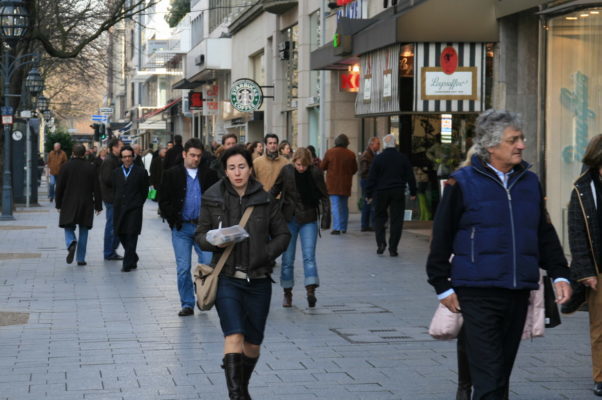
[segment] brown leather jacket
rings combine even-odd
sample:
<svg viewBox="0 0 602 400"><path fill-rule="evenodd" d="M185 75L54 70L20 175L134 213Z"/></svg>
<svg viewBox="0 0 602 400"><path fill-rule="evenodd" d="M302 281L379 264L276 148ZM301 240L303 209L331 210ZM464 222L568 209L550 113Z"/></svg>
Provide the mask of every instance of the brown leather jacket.
<svg viewBox="0 0 602 400"><path fill-rule="evenodd" d="M50 174L55 176L58 175L63 164L67 163L67 158L66 153L62 150L57 151L53 150L48 154L48 158L47 165L48 165Z"/></svg>

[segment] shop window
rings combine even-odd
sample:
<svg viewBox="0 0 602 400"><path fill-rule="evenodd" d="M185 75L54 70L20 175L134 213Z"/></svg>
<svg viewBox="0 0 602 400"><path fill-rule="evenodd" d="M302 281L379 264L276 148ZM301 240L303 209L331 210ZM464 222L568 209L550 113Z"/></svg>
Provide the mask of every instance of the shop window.
<svg viewBox="0 0 602 400"><path fill-rule="evenodd" d="M556 229L562 232L561 237L565 245L567 244L566 210L574 181L582 172L582 160L587 144L592 137L602 132L602 65L599 61L602 57L602 8L593 8L575 12L550 19L547 26L548 40L547 54L546 123L545 141L546 145L546 192L548 199L547 205Z"/></svg>

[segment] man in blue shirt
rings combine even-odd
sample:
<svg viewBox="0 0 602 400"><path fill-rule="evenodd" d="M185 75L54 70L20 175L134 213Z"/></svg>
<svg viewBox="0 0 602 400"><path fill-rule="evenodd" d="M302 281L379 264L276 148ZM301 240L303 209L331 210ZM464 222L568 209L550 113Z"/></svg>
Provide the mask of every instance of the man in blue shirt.
<svg viewBox="0 0 602 400"><path fill-rule="evenodd" d="M172 242L176 259L177 281L181 304L181 309L177 315L182 316L189 316L194 314L195 297L191 273L191 263L192 247L196 251L199 263L209 263L211 259L211 253L201 251L200 247L195 242L194 237L200 212L202 193L218 180L217 174L210 167L210 160L203 156L203 145L199 139L193 138L186 142L182 153L183 164L177 165L165 171L159 192L159 205L161 214L167 221L172 231Z"/></svg>

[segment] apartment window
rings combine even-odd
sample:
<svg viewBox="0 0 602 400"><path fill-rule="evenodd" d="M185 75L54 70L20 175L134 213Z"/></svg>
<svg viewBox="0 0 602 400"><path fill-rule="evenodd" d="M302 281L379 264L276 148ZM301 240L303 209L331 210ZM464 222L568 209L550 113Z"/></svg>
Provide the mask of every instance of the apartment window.
<svg viewBox="0 0 602 400"><path fill-rule="evenodd" d="M286 76L286 80L288 85L286 89L287 103L289 107L296 108L296 100L298 96L298 30L299 32L298 25L295 25L282 32L282 38L284 42L280 46L285 49L281 54L284 64L284 71Z"/></svg>
<svg viewBox="0 0 602 400"><path fill-rule="evenodd" d="M202 13L192 20L191 25L191 39L192 47L194 47L200 43L204 38L204 13Z"/></svg>
<svg viewBox="0 0 602 400"><path fill-rule="evenodd" d="M252 73L253 79L260 85L265 85L265 81L266 81L265 77L264 58L264 53L262 52L258 54L251 57Z"/></svg>

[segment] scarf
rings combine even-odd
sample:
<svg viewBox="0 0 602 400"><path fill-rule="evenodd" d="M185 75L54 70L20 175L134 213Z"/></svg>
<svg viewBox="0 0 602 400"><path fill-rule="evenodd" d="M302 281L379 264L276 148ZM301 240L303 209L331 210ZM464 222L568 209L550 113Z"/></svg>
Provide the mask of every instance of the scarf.
<svg viewBox="0 0 602 400"><path fill-rule="evenodd" d="M299 173L295 168L295 177L296 187L299 194L301 198L303 205L309 208L314 208L318 207L319 201L321 197L321 194L318 189L312 175L310 167L303 173Z"/></svg>

